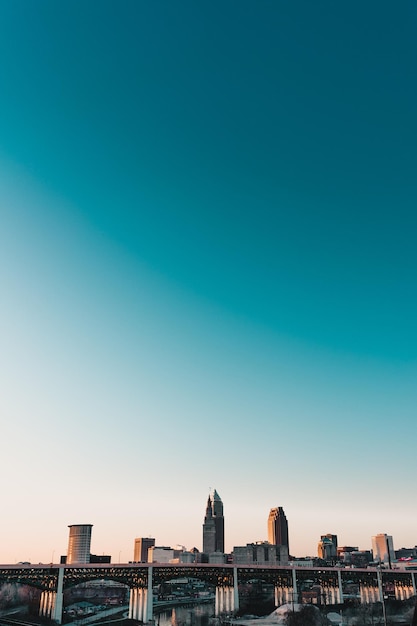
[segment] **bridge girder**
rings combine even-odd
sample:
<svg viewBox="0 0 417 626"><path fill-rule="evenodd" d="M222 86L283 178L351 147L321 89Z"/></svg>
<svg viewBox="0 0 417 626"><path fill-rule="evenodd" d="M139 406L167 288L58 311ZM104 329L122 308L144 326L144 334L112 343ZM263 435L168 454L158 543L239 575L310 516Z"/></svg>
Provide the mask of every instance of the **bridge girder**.
<svg viewBox="0 0 417 626"><path fill-rule="evenodd" d="M28 568L30 567L8 569L8 568L0 567L0 584L9 583L22 584L34 587L43 591L57 591L58 571L51 568Z"/></svg>
<svg viewBox="0 0 417 626"><path fill-rule="evenodd" d="M130 588L147 588L149 568L152 567L152 584L154 585L178 578L188 577L203 581L218 587L233 587L234 578L233 571L237 570L238 583L244 584L252 580L257 580L277 586L290 588L293 583L293 568L279 567L268 567L236 565L183 564L123 565L87 565L74 566L0 566L0 583L18 583L34 587L44 591L57 591L59 569L64 568L63 589L94 580L111 580L124 584ZM305 584L319 584L325 587L336 587L338 583L338 572L340 572L342 584L356 583L364 587L378 587L378 570L367 570L320 568L296 568L297 583L301 587ZM380 570L382 586L394 584L398 587L413 587L413 577L410 571L396 570Z"/></svg>
<svg viewBox="0 0 417 626"><path fill-rule="evenodd" d="M169 565L165 567L161 566L154 566L152 576L153 584L158 584L179 578L187 577L196 579L218 587L229 587L233 586L233 570L219 566L207 567L202 568L197 565L191 565L187 566L182 565L178 567L174 565Z"/></svg>
<svg viewBox="0 0 417 626"><path fill-rule="evenodd" d="M292 575L292 571L283 569L278 570L244 567L238 568L238 582L243 584L255 581L263 582L269 584L273 584L274 586L287 587L291 587L293 583Z"/></svg>
<svg viewBox="0 0 417 626"><path fill-rule="evenodd" d="M130 588L146 588L148 583L148 569L135 567L122 567L118 566L102 568L98 567L91 567L85 568L81 566L77 567L66 567L64 573L64 589L73 587L79 584L96 580L109 580L124 584Z"/></svg>

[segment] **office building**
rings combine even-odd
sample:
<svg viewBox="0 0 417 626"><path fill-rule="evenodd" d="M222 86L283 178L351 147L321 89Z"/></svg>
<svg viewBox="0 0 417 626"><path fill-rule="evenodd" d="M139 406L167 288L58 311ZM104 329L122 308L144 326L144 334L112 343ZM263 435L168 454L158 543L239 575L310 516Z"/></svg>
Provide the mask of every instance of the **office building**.
<svg viewBox="0 0 417 626"><path fill-rule="evenodd" d="M148 562L148 552L149 548L155 546L155 538L135 538L134 547L134 555L133 562L144 563Z"/></svg>
<svg viewBox="0 0 417 626"><path fill-rule="evenodd" d="M335 561L337 557L338 551L338 542L337 535L329 533L324 535L321 535L321 539L318 545L318 557L324 560L329 561Z"/></svg>
<svg viewBox="0 0 417 626"><path fill-rule="evenodd" d="M325 538L330 539L335 549L335 554L337 554L338 544L338 540L337 535L331 534L332 533L328 533L324 535L321 535L321 540L323 540Z"/></svg>
<svg viewBox="0 0 417 626"><path fill-rule="evenodd" d="M326 535L321 536L321 540L318 544L318 557L326 561L334 561L337 556L337 548L330 537Z"/></svg>
<svg viewBox="0 0 417 626"><path fill-rule="evenodd" d="M270 510L268 521L268 540L270 544L286 546L289 554L289 546L288 523L284 511L282 507L277 507Z"/></svg>
<svg viewBox="0 0 417 626"><path fill-rule="evenodd" d="M385 533L381 533L377 535L372 537L372 544L373 558L375 562L388 564L390 568L392 563L395 559L395 554L393 546L393 538Z"/></svg>
<svg viewBox="0 0 417 626"><path fill-rule="evenodd" d="M209 494L206 509L206 513L203 525L203 553L208 554L219 552L224 553L224 525L223 504L220 497L215 489Z"/></svg>
<svg viewBox="0 0 417 626"><path fill-rule="evenodd" d="M163 546L150 546L148 553L148 563L171 563L174 559L174 551L172 548Z"/></svg>
<svg viewBox="0 0 417 626"><path fill-rule="evenodd" d="M233 547L233 563L239 565L251 565L255 564L260 565L269 565L273 566L280 565L288 565L288 550L286 546L280 545L273 545L268 542L258 542L243 546Z"/></svg>
<svg viewBox="0 0 417 626"><path fill-rule="evenodd" d="M77 524L75 525L69 525L69 538L66 562L67 564L82 563L90 563L90 550L92 526L91 524Z"/></svg>
<svg viewBox="0 0 417 626"><path fill-rule="evenodd" d="M413 547L415 548L404 548L404 547L398 550L395 550L395 556L397 560L400 559L416 559L417 557L417 546Z"/></svg>

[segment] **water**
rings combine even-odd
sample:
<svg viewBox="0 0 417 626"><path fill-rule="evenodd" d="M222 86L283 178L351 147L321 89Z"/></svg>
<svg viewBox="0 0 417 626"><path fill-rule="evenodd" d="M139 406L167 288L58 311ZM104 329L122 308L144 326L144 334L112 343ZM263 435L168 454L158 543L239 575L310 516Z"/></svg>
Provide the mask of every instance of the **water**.
<svg viewBox="0 0 417 626"><path fill-rule="evenodd" d="M154 615L156 626L208 626L210 618L214 617L215 609L215 601L207 603L201 604L192 604L184 606L177 606Z"/></svg>

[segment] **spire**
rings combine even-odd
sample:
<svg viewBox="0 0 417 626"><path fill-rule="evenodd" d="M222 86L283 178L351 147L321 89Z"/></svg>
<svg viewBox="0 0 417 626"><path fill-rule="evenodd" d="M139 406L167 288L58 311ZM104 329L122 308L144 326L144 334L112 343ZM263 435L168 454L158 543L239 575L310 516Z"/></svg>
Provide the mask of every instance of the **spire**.
<svg viewBox="0 0 417 626"><path fill-rule="evenodd" d="M210 495L212 501L221 501L221 499L219 495L216 490L217 489L213 489L213 490Z"/></svg>
<svg viewBox="0 0 417 626"><path fill-rule="evenodd" d="M208 498L206 510L206 518L208 517L212 517L212 512L213 514L212 508L212 504L210 496Z"/></svg>

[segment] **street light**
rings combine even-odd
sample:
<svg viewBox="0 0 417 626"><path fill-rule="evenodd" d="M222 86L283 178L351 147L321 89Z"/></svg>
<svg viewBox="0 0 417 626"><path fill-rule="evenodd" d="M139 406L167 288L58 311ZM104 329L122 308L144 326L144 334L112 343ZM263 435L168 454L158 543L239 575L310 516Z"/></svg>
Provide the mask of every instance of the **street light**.
<svg viewBox="0 0 417 626"><path fill-rule="evenodd" d="M382 604L383 614L384 626L387 626L387 619L386 612L385 599L387 599L387 595L386 597L383 593L382 595Z"/></svg>

